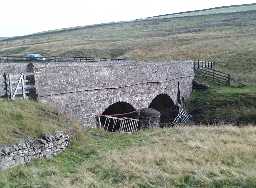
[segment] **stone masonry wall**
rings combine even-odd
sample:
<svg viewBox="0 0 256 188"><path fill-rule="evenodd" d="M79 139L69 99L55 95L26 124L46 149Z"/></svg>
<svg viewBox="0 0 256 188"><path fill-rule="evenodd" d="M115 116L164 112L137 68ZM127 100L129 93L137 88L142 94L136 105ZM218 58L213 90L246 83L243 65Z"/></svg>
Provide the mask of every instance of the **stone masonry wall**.
<svg viewBox="0 0 256 188"><path fill-rule="evenodd" d="M178 89L178 82L180 82L181 96L187 99L190 95L192 90L192 81L194 77L193 66L193 61L179 61L150 63L126 61L126 62L79 63L73 63L39 64L35 64L36 86L38 95L40 101L49 103L53 105L60 111L66 113L79 120L83 126L90 127L95 126L95 115L101 114L107 107L117 102L126 102L130 104L136 109L147 108L154 98L160 94L168 94L175 103Z"/></svg>
<svg viewBox="0 0 256 188"><path fill-rule="evenodd" d="M126 61L128 62L121 62L83 63L63 63L35 64L36 77L36 81L39 97L77 91L94 90L108 88L117 88L123 86L129 86L137 84L150 82L154 83L163 82L178 77L185 77L189 75L193 76L193 65L191 61L176 61L163 63L159 62L155 63L133 62Z"/></svg>
<svg viewBox="0 0 256 188"><path fill-rule="evenodd" d="M0 145L0 171L3 170L22 164L25 164L30 162L34 159L50 158L51 157L56 155L64 150L69 145L70 141L70 137L68 134L61 132L56 132L55 134L51 135L46 135L46 134L41 137L37 139L29 139L22 142L18 144L8 145Z"/></svg>
<svg viewBox="0 0 256 188"><path fill-rule="evenodd" d="M103 113L106 108L117 102L126 102L130 104L136 109L147 108L155 97L160 94L166 94L170 96L175 104L178 90L178 81L180 85L181 96L186 99L190 96L192 89L192 81L194 77L193 65L193 61L150 62L121 61L123 62L104 62L90 63L74 62L34 63L35 81L35 86L39 101L51 104L56 107L59 111L70 115L74 118L79 120L83 126L91 127L95 126L95 115ZM13 73L18 73L23 70L25 73L28 64L19 65L14 63L10 64L0 65L0 73L8 72ZM0 86L0 95L2 88Z"/></svg>

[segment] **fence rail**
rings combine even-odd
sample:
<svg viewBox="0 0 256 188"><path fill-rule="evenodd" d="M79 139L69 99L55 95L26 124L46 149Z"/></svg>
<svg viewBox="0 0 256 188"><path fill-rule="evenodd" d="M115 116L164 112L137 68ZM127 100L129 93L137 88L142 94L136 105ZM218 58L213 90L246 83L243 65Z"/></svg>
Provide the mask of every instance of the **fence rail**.
<svg viewBox="0 0 256 188"><path fill-rule="evenodd" d="M194 60L194 69L199 69L204 68L213 69L217 70L215 69L216 63L215 62L209 61L196 60L195 62Z"/></svg>
<svg viewBox="0 0 256 188"><path fill-rule="evenodd" d="M215 64L214 62L196 61L194 63L194 69L196 76L204 77L205 78L209 79L220 85L225 85L230 86L231 84L231 75L224 72L219 71L215 69Z"/></svg>
<svg viewBox="0 0 256 188"><path fill-rule="evenodd" d="M126 132L131 133L136 132L144 128L140 121L141 121L140 118L136 119L128 117L117 117L117 115L126 115L134 113L135 111L133 112L125 113L125 114L105 115L97 115L95 116L96 120L96 123L98 128L102 128L105 130L113 132ZM186 111L184 107L179 106L179 112L173 122L165 123L166 124L161 123L160 122L159 127L173 127L174 125L189 124L192 120L192 116ZM147 125L152 121L149 118ZM145 127L149 128L152 126L147 126Z"/></svg>

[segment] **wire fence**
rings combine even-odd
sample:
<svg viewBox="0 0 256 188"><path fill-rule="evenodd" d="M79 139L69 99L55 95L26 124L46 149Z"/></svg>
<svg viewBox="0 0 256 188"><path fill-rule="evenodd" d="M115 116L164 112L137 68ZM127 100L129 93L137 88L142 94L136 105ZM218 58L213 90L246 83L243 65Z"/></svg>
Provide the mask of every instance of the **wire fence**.
<svg viewBox="0 0 256 188"><path fill-rule="evenodd" d="M123 132L131 133L139 131L141 128L141 123L139 119L130 118L126 117L117 117L120 116L126 116L131 114L138 113L138 111L135 111L126 113L122 114L104 115L96 115L96 121L97 127L112 132L118 132L125 133ZM192 120L192 116L183 108L179 106L179 112L178 114L172 122L166 123L159 123L159 127L163 127L167 128L168 127L172 127L181 125L185 125L189 124ZM150 124L150 117L148 120L148 124ZM147 127L148 128L152 126Z"/></svg>
<svg viewBox="0 0 256 188"><path fill-rule="evenodd" d="M130 132L128 133L137 132L139 129L139 120L137 119L128 118L122 117L124 118L119 118L111 116L103 115L98 115L100 116L96 116L97 127L100 128L102 128L111 132L117 132L115 131L122 132Z"/></svg>

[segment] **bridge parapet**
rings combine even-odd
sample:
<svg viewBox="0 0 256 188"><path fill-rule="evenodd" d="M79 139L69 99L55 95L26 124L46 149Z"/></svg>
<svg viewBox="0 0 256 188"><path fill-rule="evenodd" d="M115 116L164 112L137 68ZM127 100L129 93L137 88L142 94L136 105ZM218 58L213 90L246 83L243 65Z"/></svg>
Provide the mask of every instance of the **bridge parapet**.
<svg viewBox="0 0 256 188"><path fill-rule="evenodd" d="M36 68L36 78L39 97L64 93L70 93L80 91L88 91L106 89L115 89L137 85L152 83L162 83L179 77L181 78L189 75L193 75L193 71L192 62L187 61L187 62L154 63L131 62L113 63L110 62L101 64L97 63L70 63L48 64L43 66L40 64L35 66Z"/></svg>

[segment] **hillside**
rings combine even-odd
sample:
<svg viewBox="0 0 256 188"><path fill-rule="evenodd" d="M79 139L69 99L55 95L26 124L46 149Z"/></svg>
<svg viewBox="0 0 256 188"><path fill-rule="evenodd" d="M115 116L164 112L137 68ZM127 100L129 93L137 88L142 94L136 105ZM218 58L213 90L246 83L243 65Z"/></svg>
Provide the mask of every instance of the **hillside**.
<svg viewBox="0 0 256 188"><path fill-rule="evenodd" d="M38 52L48 56L67 56L82 55L87 56L126 57L132 59L155 60L155 61L175 59L210 59L218 62L218 68L231 73L237 79L253 84L255 84L256 78L255 74L256 70L256 39L256 4L249 5L228 7L180 14L184 17L161 16L144 20L138 20L131 22L125 22L104 24L60 30L42 33L0 41L0 55L22 55L26 52Z"/></svg>
<svg viewBox="0 0 256 188"><path fill-rule="evenodd" d="M159 129L145 131L134 134L124 134L108 133L104 131L96 130L89 130L85 132L81 132L70 148L58 156L50 160L36 161L27 166L20 166L0 173L0 187L47 187L56 188L61 187L65 188L76 187L102 187L106 188L119 187L207 187L256 187L256 165L255 161L256 149L256 128L250 127L243 128L227 127L218 128L216 127L189 127L185 128Z"/></svg>
<svg viewBox="0 0 256 188"><path fill-rule="evenodd" d="M51 133L57 130L62 130L69 127L75 124L52 108L43 104L30 101L7 101L0 98L0 144L12 143L16 143L28 137L37 137L44 133Z"/></svg>
<svg viewBox="0 0 256 188"><path fill-rule="evenodd" d="M198 16L214 14L224 14L229 13L244 12L254 10L256 9L256 4L243 4L245 5L240 5L226 6L213 8L201 10L190 11L178 13L162 15L158 16L152 17L153 19L156 18L172 18L183 17L194 16Z"/></svg>
<svg viewBox="0 0 256 188"><path fill-rule="evenodd" d="M249 86L240 88L238 87L229 87L211 86L211 88L205 91L193 91L191 98L189 99L188 108L193 117L194 122L198 124L202 123L203 124L220 124L224 122L227 123L232 123L236 125L256 124L256 87Z"/></svg>
<svg viewBox="0 0 256 188"><path fill-rule="evenodd" d="M34 160L31 164L18 166L0 173L0 187L47 187L51 188L66 187L112 187L209 187L256 187L256 165L255 161L256 151L256 127L234 127L230 126L208 127L192 126L190 127L177 127L166 129L150 129L131 134L110 133L99 129L77 129L76 134L71 143L70 147L61 154L48 160ZM49 106L31 101L7 101L0 98L0 144L15 143L27 137L36 137L43 133L51 132L75 125ZM219 93L229 94L235 97L252 94L254 88L246 88L252 92L236 89L236 96L231 89L223 88ZM247 100L243 99L240 103L252 102L254 96ZM222 96L218 96L220 102Z"/></svg>

